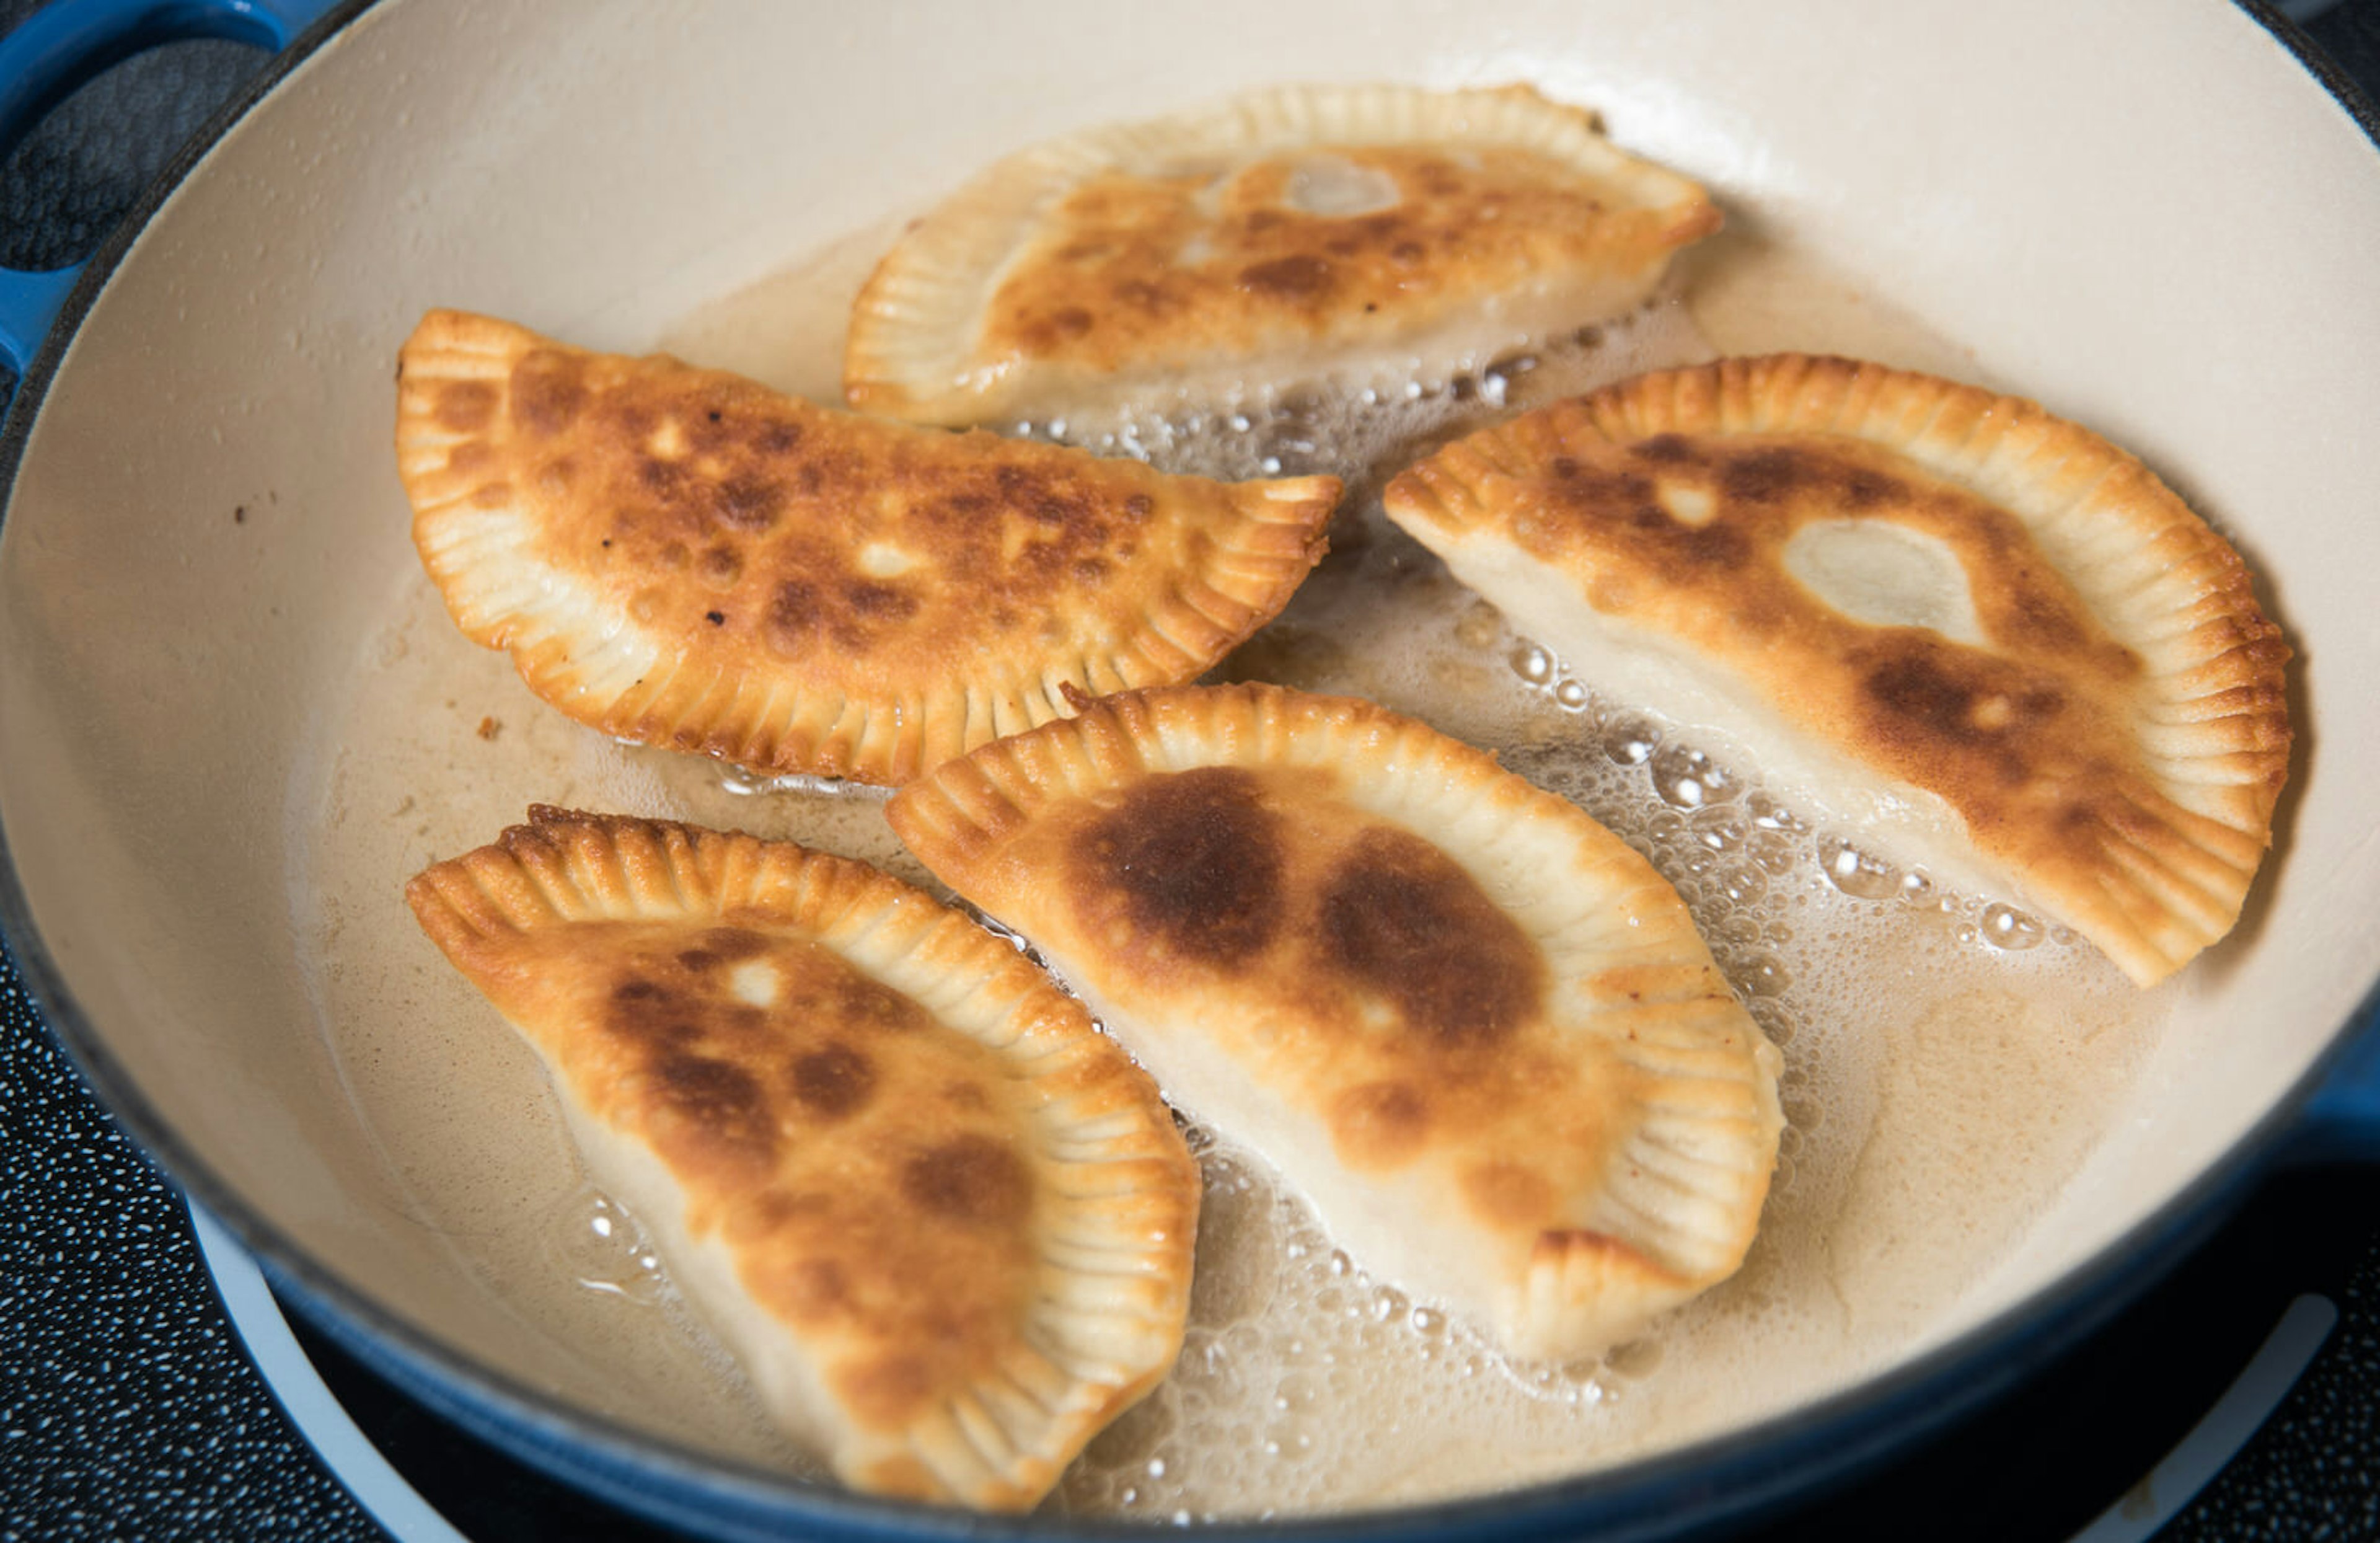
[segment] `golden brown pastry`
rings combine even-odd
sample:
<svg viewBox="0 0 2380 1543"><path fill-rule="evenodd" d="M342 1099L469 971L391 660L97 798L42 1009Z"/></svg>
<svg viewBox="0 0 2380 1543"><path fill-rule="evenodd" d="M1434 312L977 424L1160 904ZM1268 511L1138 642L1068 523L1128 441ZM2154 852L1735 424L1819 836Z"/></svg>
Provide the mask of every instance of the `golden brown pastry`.
<svg viewBox="0 0 2380 1543"><path fill-rule="evenodd" d="M2259 609L2239 555L2132 457L2031 403L1872 364L1787 355L1653 374L1522 417L1442 449L1392 481L1389 514L1591 682L1694 726L1847 832L1965 886L2010 895L2086 937L2143 986L2164 978L2232 927L2266 845L2292 737L2282 694L2287 646Z"/></svg>
<svg viewBox="0 0 2380 1543"><path fill-rule="evenodd" d="M999 162L911 227L884 259L856 303L844 362L847 400L860 409L943 424L1038 417L1152 382L1204 396L1247 397L1322 379L1361 388L1481 368L1500 353L1630 310L1647 297L1675 249L1718 228L1720 214L1696 184L1611 147L1587 112L1549 101L1525 86L1444 92L1377 85L1278 87L1192 113L1065 137Z"/></svg>
<svg viewBox="0 0 2380 1543"><path fill-rule="evenodd" d="M861 1490L1002 1510L1029 1509L1090 1437L1161 1379L1180 1353L1200 1185L1196 1168L1153 1087L1075 1002L1007 945L926 895L861 864L779 844L665 822L538 809L493 844L429 869L407 891L422 929L535 1047L548 1065L590 1168L654 1235L674 1280L737 1352L771 1414Z"/></svg>
<svg viewBox="0 0 2380 1543"><path fill-rule="evenodd" d="M941 767L892 799L893 828L938 876L1032 942L1158 1079L1172 1101L1264 1155L1311 1200L1331 1237L1376 1276L1465 1314L1524 1357L1593 1355L1735 1270L1754 1236L1779 1139L1779 1055L1730 992L1676 893L1645 860L1574 807L1500 770L1490 757L1369 703L1248 685L1127 693Z"/></svg>
<svg viewBox="0 0 2380 1543"><path fill-rule="evenodd" d="M397 451L421 556L458 625L474 641L509 650L530 689L579 721L620 737L712 755L751 768L896 784L965 748L1071 711L1069 690L1089 694L1193 677L1277 612L1318 558L1339 484L1329 477L1227 485L1043 443L925 431L817 407L741 379L659 358L589 354L484 316L431 311L401 354Z"/></svg>

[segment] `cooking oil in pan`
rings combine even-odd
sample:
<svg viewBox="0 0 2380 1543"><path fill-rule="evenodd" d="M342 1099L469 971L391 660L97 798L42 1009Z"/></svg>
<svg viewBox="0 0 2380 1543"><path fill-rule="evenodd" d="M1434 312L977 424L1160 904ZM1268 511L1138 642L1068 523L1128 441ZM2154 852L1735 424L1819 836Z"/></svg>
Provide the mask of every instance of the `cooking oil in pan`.
<svg viewBox="0 0 2380 1543"><path fill-rule="evenodd" d="M1328 557L1287 609L1216 672L1370 698L1499 753L1508 768L1577 802L1646 855L1681 890L1730 979L1783 1053L1787 1131L1761 1232L1738 1275L1598 1361L1561 1367L1513 1363L1465 1323L1364 1274L1256 1155L1194 1128L1207 1185L1189 1339L1172 1378L1093 1442L1049 1503L1056 1511L1177 1520L1387 1504L1570 1474L1729 1428L1843 1385L1932 1337L2090 1151L2149 1040L2163 992L2138 993L2088 947L1989 897L1951 896L1795 818L1742 768L1703 757L1691 732L1596 693L1460 585L1378 512L1379 485L1414 453L1500 415L1648 367L1779 346L1826 347L1972 377L1971 360L1788 253L1724 235L1690 258L1682 286L1642 314L1470 376L1338 402L1308 397L1160 419L1126 414L1018 428L1218 476L1337 471L1352 484ZM419 574L398 575L347 720L325 726L329 779L300 913L312 928L319 990L348 1090L424 1223L443 1234L519 1330L516 1354L567 1395L673 1440L815 1475L767 1422L728 1357L673 1292L627 1215L582 1174L535 1059L416 932L397 896L412 872L489 840L534 801L674 818L800 840L936 887L889 832L879 793L771 778L601 738L532 699L504 660L456 635ZM832 394L843 314L887 232L869 232L689 319L662 346L820 396Z"/></svg>

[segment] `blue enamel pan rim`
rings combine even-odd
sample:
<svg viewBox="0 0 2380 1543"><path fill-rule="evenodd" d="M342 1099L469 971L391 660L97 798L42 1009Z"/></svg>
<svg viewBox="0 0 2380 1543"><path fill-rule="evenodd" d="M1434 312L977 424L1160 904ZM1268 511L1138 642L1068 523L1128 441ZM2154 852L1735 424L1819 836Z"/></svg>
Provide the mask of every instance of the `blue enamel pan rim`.
<svg viewBox="0 0 2380 1543"><path fill-rule="evenodd" d="M2058 1281L1956 1338L1855 1387L1716 1439L1576 1478L1460 1501L1280 1522L1213 1524L1216 1536L1340 1538L1598 1537L1613 1540L1716 1534L1839 1485L1891 1451L1916 1443L2010 1390L2125 1306L2211 1231L2267 1165L2302 1145L2306 1102L2365 1037L2366 1062L2380 996L2376 980L2318 1062L2234 1148L2171 1200ZM779 1537L789 1524L844 1538L1146 1538L1152 1525L993 1517L858 1497L696 1451L563 1405L541 1392L472 1364L359 1294L261 1218L168 1125L113 1056L73 997L33 922L30 903L0 832L0 922L28 987L81 1075L163 1172L223 1221L308 1316L383 1373L471 1429L552 1475L641 1513L717 1537ZM39 405L54 383L68 339L144 225L208 150L267 92L371 2L344 0L272 64L170 163L83 272L0 421L0 494L12 486ZM2286 47L2380 147L2380 113L2283 18L2253 0L2242 7Z"/></svg>
<svg viewBox="0 0 2380 1543"><path fill-rule="evenodd" d="M322 16L328 0L67 0L38 9L0 42L0 146L11 145L78 87L115 65L161 43L203 39L225 39L279 52ZM77 263L48 271L0 269L0 354L14 367L49 333L83 265Z"/></svg>

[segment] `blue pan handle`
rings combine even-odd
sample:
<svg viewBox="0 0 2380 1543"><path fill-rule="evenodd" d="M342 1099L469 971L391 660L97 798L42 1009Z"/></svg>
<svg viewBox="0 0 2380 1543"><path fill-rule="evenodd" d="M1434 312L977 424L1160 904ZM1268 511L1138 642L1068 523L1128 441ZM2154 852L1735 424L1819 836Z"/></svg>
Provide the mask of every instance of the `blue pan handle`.
<svg viewBox="0 0 2380 1543"><path fill-rule="evenodd" d="M2345 1162L2380 1163L2380 1005L2368 1004L2344 1043L2331 1057L2319 1085L2304 1103L2281 1148L2287 1160L2308 1163Z"/></svg>
<svg viewBox="0 0 2380 1543"><path fill-rule="evenodd" d="M54 0L0 40L0 158L26 135L52 107L107 68L152 46L174 42L217 38L280 51L328 9L334 0ZM25 272L0 268L0 359L21 377L71 290L83 263L46 272Z"/></svg>

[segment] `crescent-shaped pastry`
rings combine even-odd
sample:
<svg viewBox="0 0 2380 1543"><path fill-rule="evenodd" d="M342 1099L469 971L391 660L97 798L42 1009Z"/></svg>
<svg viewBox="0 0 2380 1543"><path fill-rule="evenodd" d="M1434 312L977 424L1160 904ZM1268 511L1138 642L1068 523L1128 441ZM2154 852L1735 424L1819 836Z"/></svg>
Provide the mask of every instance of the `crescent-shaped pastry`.
<svg viewBox="0 0 2380 1543"><path fill-rule="evenodd" d="M2287 647L2259 609L2239 555L2131 456L2031 403L1872 364L1787 355L1657 373L1531 413L1450 445L1397 477L1385 494L1389 515L1592 682L1730 745L1791 798L1961 886L2010 894L2088 939L2142 986L2165 978L2232 927L2266 846L2292 738L2282 692Z"/></svg>
<svg viewBox="0 0 2380 1543"><path fill-rule="evenodd" d="M670 823L537 808L495 844L427 869L406 892L423 929L544 1058L590 1169L649 1229L676 1282L739 1355L769 1410L856 1489L994 1509L1030 1508L1091 1436L1164 1377L1180 1352L1200 1188L1197 1169L1149 1080L1039 970L964 917L867 866L794 846Z"/></svg>
<svg viewBox="0 0 2380 1543"><path fill-rule="evenodd" d="M1239 397L1324 381L1354 387L1444 377L1486 365L1500 353L1621 314L1645 299L1677 249L1718 229L1721 215L1695 183L1612 147L1585 111L1551 102L1524 86L1446 92L1378 85L1275 88L1196 112L1063 138L999 162L909 229L882 261L855 305L845 359L845 395L856 408L936 423L1038 417L1152 382L1196 395Z"/></svg>
<svg viewBox="0 0 2380 1543"><path fill-rule="evenodd" d="M1318 557L1339 482L1325 477L1230 485L988 433L955 435L820 408L734 376L674 361L586 353L484 316L431 311L401 353L396 446L419 553L456 623L474 641L509 650L530 689L579 721L623 738L716 756L745 766L893 784L965 748L1071 711L1071 697L1195 677L1278 611Z"/></svg>
<svg viewBox="0 0 2380 1543"><path fill-rule="evenodd" d="M1490 757L1366 702L1252 685L1129 693L938 768L891 801L893 828L939 877L1031 941L1156 1076L1171 1100L1259 1151L1313 1202L1325 1230L1373 1274L1463 1314L1527 1358L1592 1355L1735 1270L1753 1238L1779 1143L1779 1055L1730 992L1675 892L1644 859L1572 805L1500 770Z"/></svg>

